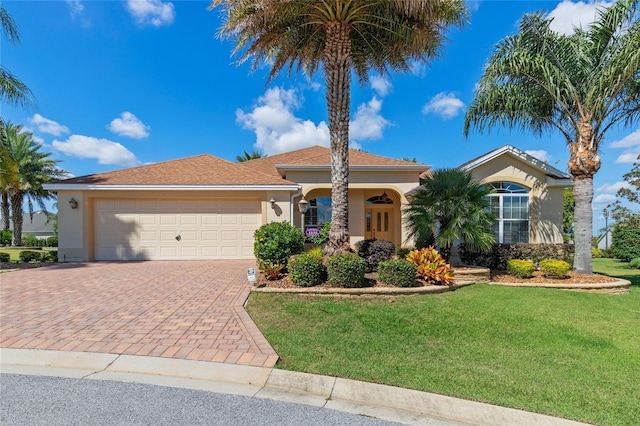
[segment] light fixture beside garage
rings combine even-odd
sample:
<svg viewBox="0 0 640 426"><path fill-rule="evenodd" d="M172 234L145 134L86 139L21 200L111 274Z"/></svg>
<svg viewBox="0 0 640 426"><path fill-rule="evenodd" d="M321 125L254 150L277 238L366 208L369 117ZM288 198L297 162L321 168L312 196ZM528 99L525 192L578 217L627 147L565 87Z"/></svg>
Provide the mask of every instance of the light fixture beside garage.
<svg viewBox="0 0 640 426"><path fill-rule="evenodd" d="M69 202L71 209L78 209L78 201L74 198L72 197L69 201Z"/></svg>
<svg viewBox="0 0 640 426"><path fill-rule="evenodd" d="M274 198L272 197L269 201L269 202L271 206L271 208L275 210L276 206L276 202Z"/></svg>

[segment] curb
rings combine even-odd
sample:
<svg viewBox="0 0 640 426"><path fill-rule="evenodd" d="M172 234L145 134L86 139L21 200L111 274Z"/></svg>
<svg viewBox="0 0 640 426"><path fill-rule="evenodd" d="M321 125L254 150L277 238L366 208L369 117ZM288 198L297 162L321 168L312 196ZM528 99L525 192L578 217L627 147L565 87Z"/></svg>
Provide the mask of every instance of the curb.
<svg viewBox="0 0 640 426"><path fill-rule="evenodd" d="M499 285L511 287L547 288L578 291L587 292L594 292L616 294L622 294L629 293L631 284L630 281L623 279L617 279L616 281L601 283L569 284L537 283L518 283L496 282L489 282L490 285Z"/></svg>
<svg viewBox="0 0 640 426"><path fill-rule="evenodd" d="M573 421L530 412L430 393L340 378L268 368L200 361L103 353L69 352L42 350L0 348L0 373L51 376L92 380L107 380L140 383L248 396L310 405L408 424L452 425L513 425L576 426L586 424Z"/></svg>

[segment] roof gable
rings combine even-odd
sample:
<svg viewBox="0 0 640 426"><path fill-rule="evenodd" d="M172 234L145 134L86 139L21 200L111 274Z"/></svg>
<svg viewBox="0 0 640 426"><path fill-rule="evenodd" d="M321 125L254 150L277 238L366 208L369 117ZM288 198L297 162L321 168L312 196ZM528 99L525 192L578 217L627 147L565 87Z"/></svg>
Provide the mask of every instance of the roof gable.
<svg viewBox="0 0 640 426"><path fill-rule="evenodd" d="M503 146L465 163L458 167L464 170L471 170L477 167L503 155L508 155L522 161L539 170L545 174L555 179L571 179L571 176L563 172L511 145L505 145Z"/></svg>

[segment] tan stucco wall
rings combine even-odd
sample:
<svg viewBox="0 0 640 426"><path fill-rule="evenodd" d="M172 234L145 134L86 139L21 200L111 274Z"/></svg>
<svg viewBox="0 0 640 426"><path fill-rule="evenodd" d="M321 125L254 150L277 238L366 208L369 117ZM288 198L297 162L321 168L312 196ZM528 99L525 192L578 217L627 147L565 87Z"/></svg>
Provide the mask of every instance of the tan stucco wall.
<svg viewBox="0 0 640 426"><path fill-rule="evenodd" d="M472 174L475 179L486 183L495 182L511 182L525 186L530 189L530 243L562 243L563 186L547 186L547 177L542 171L515 157L507 155L503 155L473 169Z"/></svg>

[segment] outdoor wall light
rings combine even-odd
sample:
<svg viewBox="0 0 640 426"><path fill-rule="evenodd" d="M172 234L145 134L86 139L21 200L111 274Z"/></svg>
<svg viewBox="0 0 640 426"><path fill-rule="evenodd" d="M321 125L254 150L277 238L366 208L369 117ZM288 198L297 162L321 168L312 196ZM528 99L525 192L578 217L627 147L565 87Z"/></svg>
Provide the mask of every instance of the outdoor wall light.
<svg viewBox="0 0 640 426"><path fill-rule="evenodd" d="M276 202L274 198L272 197L269 201L269 202L271 206L271 208L275 210L276 206Z"/></svg>
<svg viewBox="0 0 640 426"><path fill-rule="evenodd" d="M74 198L72 197L69 201L69 202L71 209L78 209L78 201Z"/></svg>
<svg viewBox="0 0 640 426"><path fill-rule="evenodd" d="M308 208L308 201L303 198L298 202L298 206L300 213L305 214Z"/></svg>

